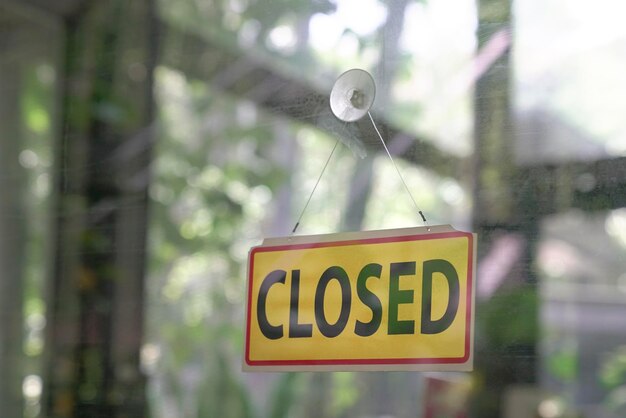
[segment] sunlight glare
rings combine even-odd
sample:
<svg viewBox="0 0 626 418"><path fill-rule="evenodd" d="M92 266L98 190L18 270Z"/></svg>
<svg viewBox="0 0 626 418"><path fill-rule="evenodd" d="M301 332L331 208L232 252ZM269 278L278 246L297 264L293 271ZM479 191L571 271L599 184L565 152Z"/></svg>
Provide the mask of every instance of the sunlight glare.
<svg viewBox="0 0 626 418"><path fill-rule="evenodd" d="M313 47L318 50L329 50L334 48L337 44L346 30L349 30L360 36L365 36L370 34L376 30L385 22L387 14L386 8L377 0L339 0L336 13L328 15L320 13L314 15L310 21L310 42Z"/></svg>

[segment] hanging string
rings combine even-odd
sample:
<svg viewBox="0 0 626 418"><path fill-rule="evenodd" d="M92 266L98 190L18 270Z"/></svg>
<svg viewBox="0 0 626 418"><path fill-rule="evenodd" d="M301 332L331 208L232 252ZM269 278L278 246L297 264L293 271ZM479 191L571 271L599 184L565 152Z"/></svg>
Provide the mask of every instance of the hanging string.
<svg viewBox="0 0 626 418"><path fill-rule="evenodd" d="M388 148L381 134L378 129L370 112L368 111L367 113L378 136L397 173L409 196L422 219L425 225L427 221L422 211L417 204L406 183Z"/></svg>
<svg viewBox="0 0 626 418"><path fill-rule="evenodd" d="M311 192L305 205L302 210L298 219L292 231L292 235L294 234L299 226L303 216L312 198L329 163L339 143L339 139L337 139L333 148L328 158L325 163L314 187Z"/></svg>

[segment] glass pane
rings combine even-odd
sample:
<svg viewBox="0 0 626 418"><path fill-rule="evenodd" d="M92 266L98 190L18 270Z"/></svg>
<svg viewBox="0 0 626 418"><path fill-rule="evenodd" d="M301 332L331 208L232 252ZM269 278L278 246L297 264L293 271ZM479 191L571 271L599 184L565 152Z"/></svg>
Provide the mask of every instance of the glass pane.
<svg viewBox="0 0 626 418"><path fill-rule="evenodd" d="M615 1L395 0L145 0L140 2L69 0L5 0L0 7L0 397L3 416L28 417L337 417L618 418L626 415L626 256L626 131L624 125L626 44L625 7ZM426 226L445 225L478 233L474 371L242 373L248 253L265 238ZM346 122L332 113L328 100L337 77L354 68L371 73L376 90L373 106L361 121Z"/></svg>

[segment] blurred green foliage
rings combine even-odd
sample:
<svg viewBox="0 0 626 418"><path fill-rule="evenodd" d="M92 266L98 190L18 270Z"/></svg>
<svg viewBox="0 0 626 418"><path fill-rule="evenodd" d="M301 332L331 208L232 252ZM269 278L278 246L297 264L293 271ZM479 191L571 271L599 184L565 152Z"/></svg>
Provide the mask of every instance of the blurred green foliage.
<svg viewBox="0 0 626 418"><path fill-rule="evenodd" d="M481 304L478 313L478 318L481 322L481 326L486 340L491 347L504 348L508 346L523 345L534 346L538 333L536 315L538 304L536 291L530 286L516 288L500 293L485 303Z"/></svg>
<svg viewBox="0 0 626 418"><path fill-rule="evenodd" d="M604 386L609 389L614 389L622 385L626 385L626 346L620 346L607 355L602 367L600 375L600 379Z"/></svg>

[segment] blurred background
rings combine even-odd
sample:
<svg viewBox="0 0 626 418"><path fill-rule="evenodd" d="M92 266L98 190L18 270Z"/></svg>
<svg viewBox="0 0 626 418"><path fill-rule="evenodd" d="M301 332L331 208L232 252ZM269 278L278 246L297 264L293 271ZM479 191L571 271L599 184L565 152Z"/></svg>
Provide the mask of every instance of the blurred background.
<svg viewBox="0 0 626 418"><path fill-rule="evenodd" d="M212 0L0 0L0 413L2 417L130 417L185 418L230 417L616 418L626 416L626 81L626 5L617 0ZM300 224L298 234L420 226L420 219L368 121L342 124L331 114L327 99L335 78L352 67L371 72L378 86L373 116L417 202L430 222L479 233L475 365L473 373L242 373L246 252L265 237L289 235L337 139L341 141Z"/></svg>

